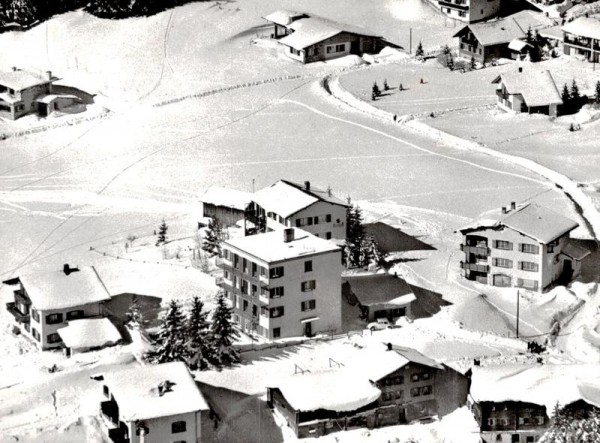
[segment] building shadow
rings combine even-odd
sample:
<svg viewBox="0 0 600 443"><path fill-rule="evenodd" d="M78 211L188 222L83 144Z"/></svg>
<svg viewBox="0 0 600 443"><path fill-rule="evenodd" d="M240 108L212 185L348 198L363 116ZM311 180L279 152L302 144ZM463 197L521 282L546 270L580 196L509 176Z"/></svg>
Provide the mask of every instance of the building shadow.
<svg viewBox="0 0 600 443"><path fill-rule="evenodd" d="M395 252L399 252L419 250L435 250L434 247L418 239L417 237L406 234L399 229L382 222L367 223L364 226L367 235L373 235L382 253L387 254Z"/></svg>

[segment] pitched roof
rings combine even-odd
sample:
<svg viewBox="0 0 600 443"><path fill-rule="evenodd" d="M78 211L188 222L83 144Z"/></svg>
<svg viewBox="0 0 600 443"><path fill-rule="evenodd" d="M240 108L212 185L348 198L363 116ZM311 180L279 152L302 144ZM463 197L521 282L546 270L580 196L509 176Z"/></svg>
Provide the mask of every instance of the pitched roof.
<svg viewBox="0 0 600 443"><path fill-rule="evenodd" d="M349 289L356 297L362 305L368 305L384 303L391 303L400 297L402 297L404 302L409 302L413 300L406 299L402 296L413 295L409 285L403 279L387 274L372 274L374 275L351 276L343 277L342 281L344 290Z"/></svg>
<svg viewBox="0 0 600 443"><path fill-rule="evenodd" d="M108 292L93 267L84 267L78 271L67 274L62 271L46 272L27 274L5 281L6 284L16 284L20 281L32 302L33 307L38 310L44 310L61 309L80 306L87 304L105 301L111 298Z"/></svg>
<svg viewBox="0 0 600 443"><path fill-rule="evenodd" d="M491 213L486 213L483 219L467 227L460 229L460 232L466 233L489 228L495 228L503 226L507 226L544 244L548 243L578 227L578 223L551 210L534 203L530 203L502 215L499 209Z"/></svg>
<svg viewBox="0 0 600 443"><path fill-rule="evenodd" d="M212 204L216 206L231 207L238 210L243 211L246 209L252 200L252 193L216 186L210 186L204 193L200 199L203 203Z"/></svg>
<svg viewBox="0 0 600 443"><path fill-rule="evenodd" d="M563 104L562 99L559 91L550 72L546 70L544 71L537 71L509 72L500 74L492 83L502 83L509 94L521 94L527 106L545 106L551 104Z"/></svg>
<svg viewBox="0 0 600 443"><path fill-rule="evenodd" d="M273 212L285 218L290 216L315 203L321 201L337 205L347 206L343 201L326 191L310 186L309 189L302 185L285 180L280 180L270 186L262 189L256 192L253 197L253 201L255 202L267 211Z"/></svg>
<svg viewBox="0 0 600 443"><path fill-rule="evenodd" d="M307 14L295 11L287 10L278 10L263 17L266 20L271 22L282 26L286 26L290 24L294 21L300 18L304 18L309 16Z"/></svg>
<svg viewBox="0 0 600 443"><path fill-rule="evenodd" d="M340 247L329 241L315 236L307 232L297 228L288 228L294 231L294 239L288 242L284 242L284 231L275 231L244 237L227 240L224 244L238 249L268 263L292 259L325 252L337 252L342 251Z"/></svg>
<svg viewBox="0 0 600 443"><path fill-rule="evenodd" d="M108 318L88 318L69 321L67 326L59 329L57 331L66 346L73 349L101 347L110 344L114 344L121 340L121 335L117 329Z"/></svg>
<svg viewBox="0 0 600 443"><path fill-rule="evenodd" d="M588 250L575 244L571 241L563 248L561 252L571 258L577 260L582 260L586 257L592 253Z"/></svg>
<svg viewBox="0 0 600 443"><path fill-rule="evenodd" d="M120 416L125 421L143 420L210 409L208 405L190 373L184 363L178 362L172 362L163 364L142 366L109 372L103 374L105 382L118 404ZM158 386L166 381L170 382L171 388L161 396L158 391Z"/></svg>
<svg viewBox="0 0 600 443"><path fill-rule="evenodd" d="M532 45L524 41L518 39L514 39L512 40L511 40L508 46L509 49L512 50L520 52L527 47L532 47Z"/></svg>
<svg viewBox="0 0 600 443"><path fill-rule="evenodd" d="M295 32L279 40L280 43L298 50L301 50L341 33L344 32L366 36L377 37L382 37L361 27L339 23L331 20L320 17L306 17L294 21L287 27Z"/></svg>
<svg viewBox="0 0 600 443"><path fill-rule="evenodd" d="M600 19L593 17L581 17L577 19L564 25L561 29L565 32L576 35L596 39L600 39Z"/></svg>
<svg viewBox="0 0 600 443"><path fill-rule="evenodd" d="M35 86L53 82L59 79L53 76L51 79L23 70L16 70L14 71L10 71L0 72L0 84L15 90L20 91Z"/></svg>

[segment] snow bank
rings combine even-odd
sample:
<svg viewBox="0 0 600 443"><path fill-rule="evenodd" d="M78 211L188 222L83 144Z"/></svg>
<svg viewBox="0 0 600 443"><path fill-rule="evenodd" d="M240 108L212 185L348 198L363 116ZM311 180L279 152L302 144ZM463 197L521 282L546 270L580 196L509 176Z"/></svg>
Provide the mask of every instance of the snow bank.
<svg viewBox="0 0 600 443"><path fill-rule="evenodd" d="M381 110L357 98L342 87L339 81L339 77L331 78L327 77L325 81L327 82L330 92L334 97L343 102L356 109L371 115L375 117L389 121L396 121L397 117L396 114Z"/></svg>

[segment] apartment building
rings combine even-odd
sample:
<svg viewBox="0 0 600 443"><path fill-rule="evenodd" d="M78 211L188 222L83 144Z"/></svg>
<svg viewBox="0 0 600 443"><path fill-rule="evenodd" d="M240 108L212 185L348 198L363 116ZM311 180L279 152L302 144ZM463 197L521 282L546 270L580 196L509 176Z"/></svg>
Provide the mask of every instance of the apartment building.
<svg viewBox="0 0 600 443"><path fill-rule="evenodd" d="M197 385L184 363L176 362L155 365L139 366L98 375L93 378L103 383L99 411L101 428L110 441L116 443L185 443L200 442L203 432L208 424L212 425L209 415L209 407Z"/></svg>
<svg viewBox="0 0 600 443"><path fill-rule="evenodd" d="M482 220L459 231L464 235L460 249L465 255L460 264L464 278L485 284L503 287L519 287L534 291L541 291L558 281L567 282L581 273L581 262L590 252L570 243L570 232L578 227L578 223L537 204L532 203L517 207L513 201L509 209L504 206L501 210L486 214Z"/></svg>
<svg viewBox="0 0 600 443"><path fill-rule="evenodd" d="M438 0L438 6L443 13L452 18L464 22L471 23L483 20L497 16L500 10L501 4L501 0Z"/></svg>
<svg viewBox="0 0 600 443"><path fill-rule="evenodd" d="M223 258L217 262L223 273L223 278L218 280L233 308L233 319L246 333L256 333L266 339L276 339L297 336L311 336L318 332L337 331L341 329L341 248L330 242L297 228L286 228L281 230L229 240L223 243Z"/></svg>
<svg viewBox="0 0 600 443"><path fill-rule="evenodd" d="M346 210L348 206L345 202L333 195L330 189L324 190L313 187L308 180L303 185L284 180L280 180L269 187L260 190L254 194L253 200L247 213L247 219L255 228L255 232L263 232L291 227L300 228L318 237L329 239L346 239Z"/></svg>
<svg viewBox="0 0 600 443"><path fill-rule="evenodd" d="M562 28L564 37L563 40L563 51L565 55L573 55L580 56L591 62L598 63L600 60L600 20L596 17L581 17L568 23Z"/></svg>
<svg viewBox="0 0 600 443"><path fill-rule="evenodd" d="M111 298L109 293L101 281L95 269L91 267L78 269L65 264L62 271L56 271L23 275L6 280L2 283L18 287L14 292L14 301L7 303L7 309L14 319L15 325L24 335L29 337L42 349L58 348L64 345L58 331L68 326L69 321L87 318L99 317L103 315L103 304Z"/></svg>

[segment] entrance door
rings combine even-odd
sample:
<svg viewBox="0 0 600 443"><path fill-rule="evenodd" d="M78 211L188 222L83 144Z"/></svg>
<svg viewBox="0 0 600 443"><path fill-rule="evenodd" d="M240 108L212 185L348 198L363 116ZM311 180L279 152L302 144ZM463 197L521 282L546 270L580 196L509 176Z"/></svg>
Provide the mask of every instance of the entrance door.
<svg viewBox="0 0 600 443"><path fill-rule="evenodd" d="M41 117L47 117L48 115L48 111L47 104L43 103L39 103L38 106L38 112Z"/></svg>
<svg viewBox="0 0 600 443"><path fill-rule="evenodd" d="M312 335L312 322L308 322L304 324L304 335L308 337L311 337Z"/></svg>
<svg viewBox="0 0 600 443"><path fill-rule="evenodd" d="M406 409L401 407L400 409L399 407L399 423L401 424L406 423Z"/></svg>
<svg viewBox="0 0 600 443"><path fill-rule="evenodd" d="M352 41L350 45L350 53L353 54L359 54L360 52L360 44L359 40L355 40L357 41Z"/></svg>

